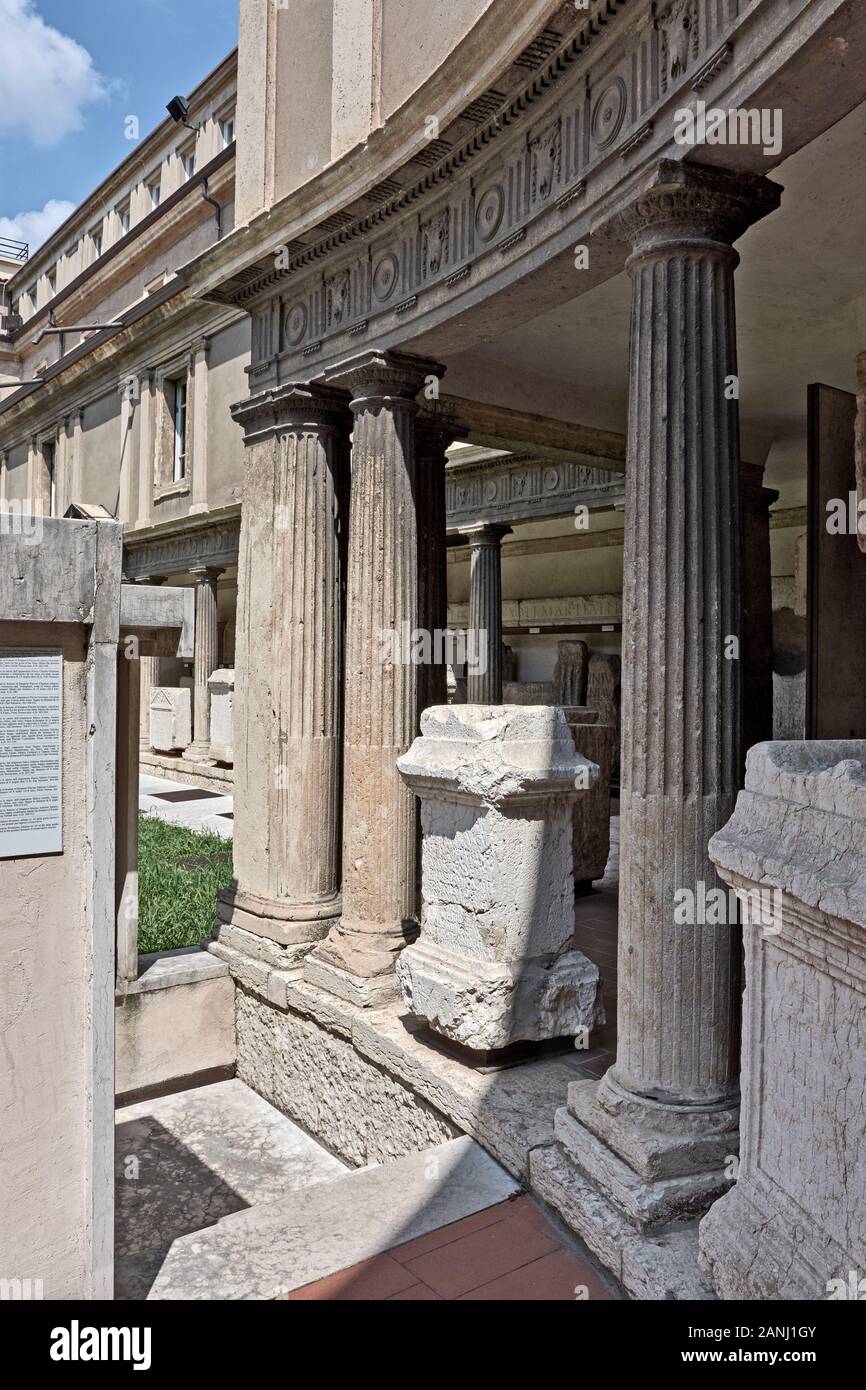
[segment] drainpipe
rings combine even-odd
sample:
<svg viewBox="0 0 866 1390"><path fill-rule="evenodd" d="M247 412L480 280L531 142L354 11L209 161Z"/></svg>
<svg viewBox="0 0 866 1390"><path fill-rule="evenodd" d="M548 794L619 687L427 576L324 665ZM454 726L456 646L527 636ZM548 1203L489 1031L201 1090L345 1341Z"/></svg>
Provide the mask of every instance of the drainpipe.
<svg viewBox="0 0 866 1390"><path fill-rule="evenodd" d="M200 185L200 190L205 201L212 205L215 210L215 216L217 235L217 240L221 239L221 206L218 201L209 195L207 178L202 178Z"/></svg>

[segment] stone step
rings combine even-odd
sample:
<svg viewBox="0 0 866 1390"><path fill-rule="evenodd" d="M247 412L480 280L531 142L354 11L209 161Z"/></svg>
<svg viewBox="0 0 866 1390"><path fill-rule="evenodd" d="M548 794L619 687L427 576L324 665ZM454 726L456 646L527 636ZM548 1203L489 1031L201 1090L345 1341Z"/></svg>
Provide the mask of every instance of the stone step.
<svg viewBox="0 0 866 1390"><path fill-rule="evenodd" d="M271 1300L519 1194L520 1185L471 1138L463 1136L380 1166L354 1170L345 1176L227 1216L210 1228L177 1239L171 1247L148 1297L157 1300Z"/></svg>

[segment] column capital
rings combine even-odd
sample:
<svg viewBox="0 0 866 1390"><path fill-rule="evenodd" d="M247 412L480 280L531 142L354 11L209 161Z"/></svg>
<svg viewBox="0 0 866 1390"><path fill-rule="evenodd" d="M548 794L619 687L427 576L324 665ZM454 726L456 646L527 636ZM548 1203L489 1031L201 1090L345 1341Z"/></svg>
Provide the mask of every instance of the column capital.
<svg viewBox="0 0 866 1390"><path fill-rule="evenodd" d="M704 249L713 244L720 248L729 248L751 225L779 207L782 191L781 186L760 175L738 172L699 164L662 160L632 192L628 199L613 208L602 225L631 244L632 252L629 264L639 257L668 252L675 244L685 249L697 243Z"/></svg>
<svg viewBox="0 0 866 1390"><path fill-rule="evenodd" d="M356 413L385 405L396 406L417 410L416 396L428 378L441 379L446 368L433 360L397 351L371 349L340 362L325 371L326 382L343 385L352 395L351 407Z"/></svg>
<svg viewBox="0 0 866 1390"><path fill-rule="evenodd" d="M509 525L494 523L477 523L466 527L460 528L458 534L468 542L471 547L478 548L485 546L499 546L503 538L512 533L512 529Z"/></svg>
<svg viewBox="0 0 866 1390"><path fill-rule="evenodd" d="M248 446L274 435L290 431L308 431L337 430L344 433L350 428L349 398L346 392L320 382L292 381L253 396L232 406L231 411L233 418L244 429L244 442Z"/></svg>
<svg viewBox="0 0 866 1390"><path fill-rule="evenodd" d="M200 583L218 579L224 572L224 567L205 564L192 564L187 566L188 572Z"/></svg>

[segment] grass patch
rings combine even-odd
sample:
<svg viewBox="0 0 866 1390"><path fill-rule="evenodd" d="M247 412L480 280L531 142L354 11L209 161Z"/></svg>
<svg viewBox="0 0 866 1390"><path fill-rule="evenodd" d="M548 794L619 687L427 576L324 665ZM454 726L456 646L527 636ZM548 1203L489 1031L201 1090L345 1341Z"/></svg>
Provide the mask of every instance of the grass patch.
<svg viewBox="0 0 866 1390"><path fill-rule="evenodd" d="M197 945L212 932L217 893L230 883L233 874L231 842L216 835L200 833L169 824L155 816L142 814L139 818L139 952L144 953Z"/></svg>

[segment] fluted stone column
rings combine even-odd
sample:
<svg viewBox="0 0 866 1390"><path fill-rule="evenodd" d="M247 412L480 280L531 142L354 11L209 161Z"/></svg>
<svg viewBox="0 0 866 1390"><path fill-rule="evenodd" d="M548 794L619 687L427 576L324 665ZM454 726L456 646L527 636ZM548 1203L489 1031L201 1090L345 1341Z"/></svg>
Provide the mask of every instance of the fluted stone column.
<svg viewBox="0 0 866 1390"><path fill-rule="evenodd" d="M772 612L772 591L769 510L779 495L777 491L763 486L763 466L740 462L740 489L742 512L742 643L741 650L743 681L742 740L743 767L740 774L742 781L746 754L749 748L773 737Z"/></svg>
<svg viewBox="0 0 866 1390"><path fill-rule="evenodd" d="M499 705L502 701L502 602L501 579L501 539L512 532L509 526L485 523L462 529L460 534L466 538L470 546L469 612L469 659L467 671L467 704Z"/></svg>
<svg viewBox="0 0 866 1390"><path fill-rule="evenodd" d="M446 451L452 441L465 436L466 430L451 417L433 411L416 415L415 436L418 478L418 553L420 626L433 638L447 629ZM432 662L419 668L419 709L447 703L447 651L437 663L435 650Z"/></svg>
<svg viewBox="0 0 866 1390"><path fill-rule="evenodd" d="M631 1221L643 1229L699 1213L729 1184L724 1160L736 1151L739 1055L739 933L736 925L701 925L701 890L720 887L707 851L708 840L732 813L740 775L740 660L730 638L740 638L741 567L738 419L733 277L738 257L731 244L750 224L779 205L779 188L758 177L664 162L614 222L631 247L632 310L623 607L623 676L617 1058L602 1082L570 1086L568 1111L557 1115L557 1135L584 1171ZM693 892L697 921L676 917L681 889Z"/></svg>
<svg viewBox="0 0 866 1390"><path fill-rule="evenodd" d="M358 1004L373 1004L398 994L394 967L399 950L417 933L416 876L416 812L414 798L397 773L396 760L410 746L419 728L419 669L411 655L411 633L420 626L418 570L418 475L415 442L416 397L426 379L443 374L438 364L400 353L371 350L328 371L328 380L350 390L355 418L352 451L352 483L347 572L347 600L343 824L343 912L339 922L305 962L306 978Z"/></svg>
<svg viewBox="0 0 866 1390"><path fill-rule="evenodd" d="M292 383L235 407L232 414L245 430L247 458L239 560L235 698L234 883L222 896L217 914L230 930L220 929L220 942L244 949L246 931L270 938L282 947L285 964L301 959L340 914L340 783L342 638L342 551L348 496L348 442L351 420L344 393L309 383Z"/></svg>
<svg viewBox="0 0 866 1390"><path fill-rule="evenodd" d="M209 678L218 665L218 579L223 569L206 566L191 569L196 584L195 603L194 688L193 741L184 752L188 760L203 763L211 762L210 745Z"/></svg>

